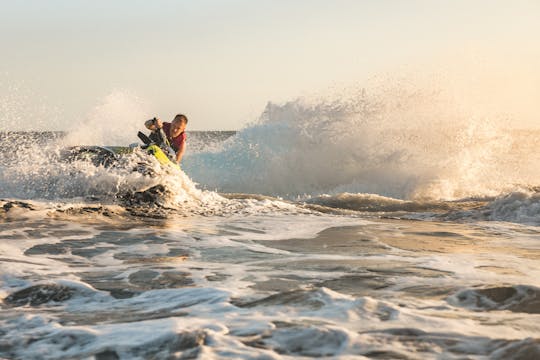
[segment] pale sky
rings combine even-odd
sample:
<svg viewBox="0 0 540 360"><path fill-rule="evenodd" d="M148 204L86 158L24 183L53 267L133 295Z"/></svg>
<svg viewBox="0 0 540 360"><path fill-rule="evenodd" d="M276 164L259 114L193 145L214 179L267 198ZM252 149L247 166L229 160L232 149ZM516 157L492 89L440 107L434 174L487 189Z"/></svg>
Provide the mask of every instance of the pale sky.
<svg viewBox="0 0 540 360"><path fill-rule="evenodd" d="M506 55L521 72L523 79L539 79L537 71L532 77L526 72L538 67L540 56L540 1L480 0L234 0L0 0L0 46L2 53L0 64L0 130L44 128L60 131L85 117L111 93L122 92L135 95L149 116L156 115L168 120L178 111L189 115L191 130L238 129L257 118L268 101L282 102L307 94L319 92L337 84L360 84L366 78L402 67L420 66L433 58L441 59L447 54L476 58L486 52L495 54L497 64L504 64ZM531 80L523 88L530 103L540 93L539 86ZM540 119L529 114L528 124ZM50 123L38 118L50 116Z"/></svg>

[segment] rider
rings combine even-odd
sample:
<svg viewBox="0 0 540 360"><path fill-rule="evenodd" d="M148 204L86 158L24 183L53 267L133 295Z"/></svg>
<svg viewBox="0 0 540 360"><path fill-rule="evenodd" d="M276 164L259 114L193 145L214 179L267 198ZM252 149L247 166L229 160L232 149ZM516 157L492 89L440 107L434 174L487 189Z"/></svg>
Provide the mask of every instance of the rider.
<svg viewBox="0 0 540 360"><path fill-rule="evenodd" d="M161 120L156 118L146 121L145 124L146 128L152 131L159 129L163 129L168 141L173 149L175 153L175 158L177 163L180 164L186 148L186 137L185 130L188 120L186 116L182 114L177 114L174 118L170 123L166 122L162 122Z"/></svg>

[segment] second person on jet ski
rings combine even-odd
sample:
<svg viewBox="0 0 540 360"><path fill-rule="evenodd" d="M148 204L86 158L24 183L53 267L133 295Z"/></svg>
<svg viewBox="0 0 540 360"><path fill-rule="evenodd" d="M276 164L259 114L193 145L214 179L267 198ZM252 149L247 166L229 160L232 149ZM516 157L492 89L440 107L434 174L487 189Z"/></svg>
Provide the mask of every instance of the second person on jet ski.
<svg viewBox="0 0 540 360"><path fill-rule="evenodd" d="M159 137L162 129L166 139L160 139L167 142L171 146L175 153L175 160L179 165L186 150L186 137L185 130L188 120L186 116L182 114L177 114L171 122L163 122L157 118L145 121L145 127L154 133L149 137L156 142L160 141Z"/></svg>

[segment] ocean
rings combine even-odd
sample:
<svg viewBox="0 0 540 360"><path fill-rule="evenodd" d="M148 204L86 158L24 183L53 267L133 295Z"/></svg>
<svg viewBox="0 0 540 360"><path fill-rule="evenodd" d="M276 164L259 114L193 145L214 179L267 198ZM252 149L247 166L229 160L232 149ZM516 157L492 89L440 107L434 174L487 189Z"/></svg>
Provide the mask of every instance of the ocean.
<svg viewBox="0 0 540 360"><path fill-rule="evenodd" d="M353 101L292 101L281 105L269 104L259 119L239 131L188 132L188 149L181 170L162 166L140 149L124 155L109 168L80 159L68 161L61 157L64 148L80 144L126 146L137 141L135 128L113 128L94 136L98 128L58 132L0 132L0 357L8 359L286 359L309 358L382 359L540 359L540 156L537 150L540 131L509 127L409 95L376 100L361 92Z"/></svg>

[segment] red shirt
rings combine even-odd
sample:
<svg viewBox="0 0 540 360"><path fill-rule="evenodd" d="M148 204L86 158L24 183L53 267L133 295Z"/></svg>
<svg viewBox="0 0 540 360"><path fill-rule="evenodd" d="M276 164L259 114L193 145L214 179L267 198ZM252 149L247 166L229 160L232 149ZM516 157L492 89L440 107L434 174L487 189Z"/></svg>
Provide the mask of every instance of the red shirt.
<svg viewBox="0 0 540 360"><path fill-rule="evenodd" d="M185 142L186 140L186 136L185 132L183 132L176 137L172 138L171 139L170 133L171 123L165 122L163 122L163 129L165 133L166 136L175 152L179 152L178 151Z"/></svg>

